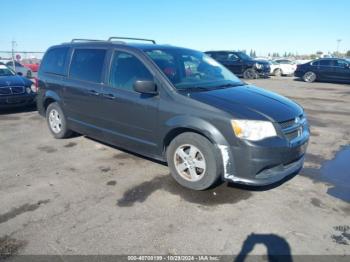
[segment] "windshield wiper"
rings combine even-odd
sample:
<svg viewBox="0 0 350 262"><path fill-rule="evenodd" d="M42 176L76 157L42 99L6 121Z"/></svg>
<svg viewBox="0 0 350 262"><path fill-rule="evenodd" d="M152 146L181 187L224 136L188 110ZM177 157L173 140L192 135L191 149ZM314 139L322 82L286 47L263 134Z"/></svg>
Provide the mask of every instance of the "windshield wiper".
<svg viewBox="0 0 350 262"><path fill-rule="evenodd" d="M178 88L179 91L209 91L214 89L206 87L198 86L194 86L192 87Z"/></svg>
<svg viewBox="0 0 350 262"><path fill-rule="evenodd" d="M246 84L242 82L243 83L229 83L221 85L216 86L216 88L222 88L235 87L239 86L246 85Z"/></svg>

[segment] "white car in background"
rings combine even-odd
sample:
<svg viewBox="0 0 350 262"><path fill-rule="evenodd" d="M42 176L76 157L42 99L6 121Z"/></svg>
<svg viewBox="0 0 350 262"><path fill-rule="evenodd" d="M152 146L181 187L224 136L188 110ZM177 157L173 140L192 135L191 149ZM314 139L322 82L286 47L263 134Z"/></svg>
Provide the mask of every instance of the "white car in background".
<svg viewBox="0 0 350 262"><path fill-rule="evenodd" d="M291 61L289 60L271 60L273 61L269 61L270 65L270 74L276 76L280 76L293 75L297 67L297 65ZM279 61L281 62L278 62ZM286 62L287 61L289 62Z"/></svg>

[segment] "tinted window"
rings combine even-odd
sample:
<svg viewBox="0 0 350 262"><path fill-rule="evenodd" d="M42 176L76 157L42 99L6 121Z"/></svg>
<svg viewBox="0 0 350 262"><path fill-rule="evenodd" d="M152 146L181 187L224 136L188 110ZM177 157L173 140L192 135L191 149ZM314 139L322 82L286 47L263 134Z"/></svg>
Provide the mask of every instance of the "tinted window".
<svg viewBox="0 0 350 262"><path fill-rule="evenodd" d="M319 63L320 66L331 66L332 64L332 60L320 60Z"/></svg>
<svg viewBox="0 0 350 262"><path fill-rule="evenodd" d="M348 62L344 60L335 60L335 64L333 65L340 67L347 67L349 63L350 62Z"/></svg>
<svg viewBox="0 0 350 262"><path fill-rule="evenodd" d="M153 76L141 61L133 55L128 53L122 52L115 52L112 63L111 67L109 83L112 87L129 90L133 90L133 85L136 80L153 80Z"/></svg>
<svg viewBox="0 0 350 262"><path fill-rule="evenodd" d="M101 49L76 49L74 52L70 68L70 77L74 79L82 80L91 82L100 83L102 82L102 73L106 51L107 50Z"/></svg>
<svg viewBox="0 0 350 262"><path fill-rule="evenodd" d="M69 48L67 47L64 47L60 48L56 48L52 49L47 52L41 65L41 70L44 72L62 75L64 74L64 68Z"/></svg>

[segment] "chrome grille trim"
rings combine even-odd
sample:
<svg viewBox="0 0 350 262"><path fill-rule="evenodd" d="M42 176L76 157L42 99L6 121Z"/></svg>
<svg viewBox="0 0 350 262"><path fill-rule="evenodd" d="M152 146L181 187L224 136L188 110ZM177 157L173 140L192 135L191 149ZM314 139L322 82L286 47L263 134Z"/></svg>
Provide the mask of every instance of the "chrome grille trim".
<svg viewBox="0 0 350 262"><path fill-rule="evenodd" d="M25 87L23 86L2 86L4 87L0 87L0 96L3 95L16 95L25 93Z"/></svg>
<svg viewBox="0 0 350 262"><path fill-rule="evenodd" d="M288 121L279 122L279 124L281 128L284 135L288 141L292 141L302 136L305 128L307 128L306 126L307 122L305 117L303 116L305 115L300 115L294 119L286 120Z"/></svg>

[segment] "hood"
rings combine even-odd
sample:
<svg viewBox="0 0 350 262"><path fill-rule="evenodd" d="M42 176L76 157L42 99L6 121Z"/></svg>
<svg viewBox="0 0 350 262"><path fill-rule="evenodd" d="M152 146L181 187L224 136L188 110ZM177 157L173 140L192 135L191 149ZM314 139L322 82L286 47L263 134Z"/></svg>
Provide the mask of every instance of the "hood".
<svg viewBox="0 0 350 262"><path fill-rule="evenodd" d="M194 92L190 94L190 97L196 100L220 109L230 114L235 118L258 120L267 120L276 122L280 122L293 119L303 113L303 109L297 104L289 99L269 91L250 85L241 86L215 90L204 92Z"/></svg>
<svg viewBox="0 0 350 262"><path fill-rule="evenodd" d="M5 86L29 86L33 83L31 81L23 77L16 75L12 76L0 76L0 87Z"/></svg>

